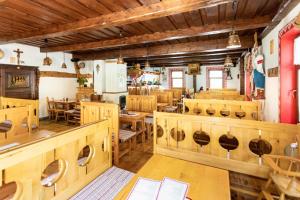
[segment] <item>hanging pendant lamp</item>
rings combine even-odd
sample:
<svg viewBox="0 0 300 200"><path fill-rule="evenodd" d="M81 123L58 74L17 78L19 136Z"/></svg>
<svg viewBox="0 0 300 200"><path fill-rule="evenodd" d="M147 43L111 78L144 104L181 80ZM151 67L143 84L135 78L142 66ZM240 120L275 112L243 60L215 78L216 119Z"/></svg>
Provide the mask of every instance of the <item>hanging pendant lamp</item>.
<svg viewBox="0 0 300 200"><path fill-rule="evenodd" d="M227 48L232 49L236 48L240 48L241 46L241 44L240 39L238 34L233 30L229 35L228 43Z"/></svg>
<svg viewBox="0 0 300 200"><path fill-rule="evenodd" d="M117 64L124 64L124 60L122 56L121 50L121 46L119 49L119 56L117 60ZM122 33L120 30L120 34L119 35L121 39L122 37Z"/></svg>
<svg viewBox="0 0 300 200"><path fill-rule="evenodd" d="M147 68L151 67L150 64L149 60L148 59L148 45L147 47L147 53L146 57L145 68Z"/></svg>
<svg viewBox="0 0 300 200"><path fill-rule="evenodd" d="M65 52L63 52L63 62L61 68L67 68L67 66L65 62Z"/></svg>
<svg viewBox="0 0 300 200"><path fill-rule="evenodd" d="M52 64L52 60L49 56L48 58L47 52L48 53L46 50L46 56L43 60L43 65L48 66L50 66ZM45 39L44 42L45 42L45 46L48 47L48 39Z"/></svg>
<svg viewBox="0 0 300 200"><path fill-rule="evenodd" d="M228 54L225 59L224 66L224 68L229 68L234 66L231 58Z"/></svg>

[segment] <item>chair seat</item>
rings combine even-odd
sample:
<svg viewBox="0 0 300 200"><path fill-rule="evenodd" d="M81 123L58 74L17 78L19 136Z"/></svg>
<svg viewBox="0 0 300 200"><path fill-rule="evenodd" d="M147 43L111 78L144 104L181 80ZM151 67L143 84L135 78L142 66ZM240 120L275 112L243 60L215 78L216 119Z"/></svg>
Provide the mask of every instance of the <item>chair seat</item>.
<svg viewBox="0 0 300 200"><path fill-rule="evenodd" d="M291 189L288 189L286 188L289 183L291 179L290 177L287 177L283 175L275 174L271 174L271 177L273 181L280 191L291 197L296 197L300 198L300 184L299 180L294 180L290 188Z"/></svg>
<svg viewBox="0 0 300 200"><path fill-rule="evenodd" d="M125 142L130 139L136 135L136 132L132 132L134 131L120 129L119 134L119 139L121 142Z"/></svg>
<svg viewBox="0 0 300 200"><path fill-rule="evenodd" d="M163 109L167 112L172 112L176 111L177 107L178 106L167 106Z"/></svg>

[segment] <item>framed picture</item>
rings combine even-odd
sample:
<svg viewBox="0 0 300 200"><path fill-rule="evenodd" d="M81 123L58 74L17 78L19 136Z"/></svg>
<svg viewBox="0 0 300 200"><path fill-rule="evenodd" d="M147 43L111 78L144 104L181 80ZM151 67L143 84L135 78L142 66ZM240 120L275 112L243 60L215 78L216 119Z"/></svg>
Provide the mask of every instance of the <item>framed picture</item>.
<svg viewBox="0 0 300 200"><path fill-rule="evenodd" d="M198 64L189 64L188 67L188 75L195 75L200 74L200 65Z"/></svg>
<svg viewBox="0 0 300 200"><path fill-rule="evenodd" d="M7 75L6 88L10 89L19 88L29 88L30 86L30 75L28 74L14 74L8 73Z"/></svg>

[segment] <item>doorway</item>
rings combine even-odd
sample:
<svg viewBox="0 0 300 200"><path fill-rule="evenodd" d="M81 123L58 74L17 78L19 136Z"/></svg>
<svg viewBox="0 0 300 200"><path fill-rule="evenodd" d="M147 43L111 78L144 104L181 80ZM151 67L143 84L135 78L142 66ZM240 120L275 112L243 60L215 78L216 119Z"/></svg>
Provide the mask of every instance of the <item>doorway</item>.
<svg viewBox="0 0 300 200"><path fill-rule="evenodd" d="M296 28L291 24L287 26L279 32L280 52L280 56L279 54L280 60L280 123L287 123L294 124L298 123L298 102L297 98L298 94L297 90L298 88L298 69L295 63L295 40L300 34L300 30Z"/></svg>

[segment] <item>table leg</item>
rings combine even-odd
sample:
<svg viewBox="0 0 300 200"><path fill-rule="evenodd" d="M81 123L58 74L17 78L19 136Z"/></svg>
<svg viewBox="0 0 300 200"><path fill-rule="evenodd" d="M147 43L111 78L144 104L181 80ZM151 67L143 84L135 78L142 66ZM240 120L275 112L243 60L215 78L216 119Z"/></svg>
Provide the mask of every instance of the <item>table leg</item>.
<svg viewBox="0 0 300 200"><path fill-rule="evenodd" d="M132 138L133 140L132 149L134 150L136 148L137 140L137 135L136 135ZM137 132L137 122L135 121L133 122L132 123L132 130L136 132Z"/></svg>

